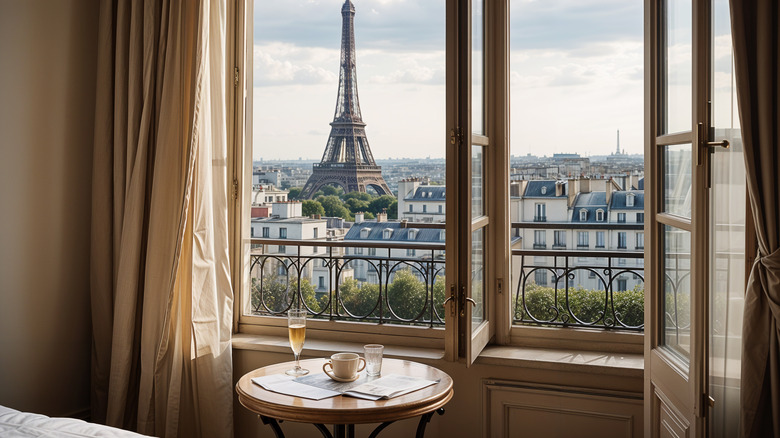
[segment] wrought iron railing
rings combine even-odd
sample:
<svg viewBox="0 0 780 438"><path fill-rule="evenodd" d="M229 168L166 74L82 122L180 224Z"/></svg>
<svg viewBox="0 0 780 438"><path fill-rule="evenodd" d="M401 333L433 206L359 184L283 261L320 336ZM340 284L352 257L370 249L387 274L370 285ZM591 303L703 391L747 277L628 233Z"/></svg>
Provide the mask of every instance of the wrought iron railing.
<svg viewBox="0 0 780 438"><path fill-rule="evenodd" d="M281 316L291 307L301 305L308 309L312 318L330 320L375 322L381 324L397 324L434 327L444 325L445 274L444 243L384 242L269 239L251 239L252 249L250 260L252 286L249 312L254 315ZM279 250L279 246L284 246L284 254Z"/></svg>
<svg viewBox="0 0 780 438"><path fill-rule="evenodd" d="M514 324L526 325L580 327L642 331L644 316L644 269L642 265L643 253L623 251L569 251L513 250L513 277L516 282Z"/></svg>

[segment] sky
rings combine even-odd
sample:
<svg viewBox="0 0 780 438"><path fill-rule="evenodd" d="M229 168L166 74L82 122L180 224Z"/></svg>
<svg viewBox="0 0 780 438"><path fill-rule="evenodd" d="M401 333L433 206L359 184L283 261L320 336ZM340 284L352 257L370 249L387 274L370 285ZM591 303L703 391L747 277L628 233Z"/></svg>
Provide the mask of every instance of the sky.
<svg viewBox="0 0 780 438"><path fill-rule="evenodd" d="M550 155L555 152L579 153L584 156L614 152L619 129L621 148L630 153L643 153L643 59L642 0L510 0L511 154ZM361 108L371 149L376 159L442 157L445 153L445 0L353 0L356 10L355 25L358 87ZM324 150L337 101L342 0L295 0L279 1L256 0L254 5L253 90L254 159L320 159Z"/></svg>

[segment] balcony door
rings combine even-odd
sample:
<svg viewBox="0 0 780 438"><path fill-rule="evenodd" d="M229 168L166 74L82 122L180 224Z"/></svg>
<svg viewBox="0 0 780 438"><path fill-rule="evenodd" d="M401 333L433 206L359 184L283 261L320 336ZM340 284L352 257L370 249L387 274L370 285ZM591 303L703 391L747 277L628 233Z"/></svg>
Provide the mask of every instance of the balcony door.
<svg viewBox="0 0 780 438"><path fill-rule="evenodd" d="M448 354L451 359L458 359L470 365L495 334L496 318L496 297L500 296L509 266L505 242L509 242L508 211L508 183L506 114L507 66L507 1L458 0L447 3L447 126L448 132L447 167L447 236L457 236L447 239L447 273L449 292L447 308Z"/></svg>
<svg viewBox="0 0 780 438"><path fill-rule="evenodd" d="M723 354L712 355L712 349L722 338L710 336L716 330L722 330L713 290L719 286L712 275L722 268L716 256L724 240L734 241L734 235L740 233L744 243L744 228L727 227L729 235L718 231L720 216L714 206L720 205L719 209L744 209L744 182L740 196L740 166L731 154L727 160L733 166L717 165L713 176L713 165L724 161L723 151L732 144L723 141L726 135L734 139L733 130L723 130L722 117L713 117L713 101L723 107L723 94L713 85L722 85L721 66L715 64L713 25L714 11L725 2L714 0L646 0L646 19L646 181L649 219L644 232L649 238L646 256L650 274L647 278L647 318L645 348L646 385L645 390L645 435L652 437L707 437L708 416L717 414L712 408L716 403L724 403L725 397L713 397L715 376L709 369ZM727 282L732 286L740 282L732 280ZM711 189L713 177L717 184ZM735 184L721 184L725 180ZM733 222L740 218L727 218Z"/></svg>

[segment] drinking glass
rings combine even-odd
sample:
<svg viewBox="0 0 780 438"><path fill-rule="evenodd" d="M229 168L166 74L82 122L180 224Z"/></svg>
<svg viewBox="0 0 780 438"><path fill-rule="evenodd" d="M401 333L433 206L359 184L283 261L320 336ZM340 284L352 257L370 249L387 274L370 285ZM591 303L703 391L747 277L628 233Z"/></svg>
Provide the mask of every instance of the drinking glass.
<svg viewBox="0 0 780 438"><path fill-rule="evenodd" d="M377 344L364 345L364 353L366 364L366 372L368 376L379 376L381 372L383 349L383 345Z"/></svg>
<svg viewBox="0 0 780 438"><path fill-rule="evenodd" d="M303 347L305 338L307 310L292 309L288 311L288 329L290 345L295 357L295 367L286 371L286 375L300 376L308 374L309 370L301 368L299 364L299 357Z"/></svg>

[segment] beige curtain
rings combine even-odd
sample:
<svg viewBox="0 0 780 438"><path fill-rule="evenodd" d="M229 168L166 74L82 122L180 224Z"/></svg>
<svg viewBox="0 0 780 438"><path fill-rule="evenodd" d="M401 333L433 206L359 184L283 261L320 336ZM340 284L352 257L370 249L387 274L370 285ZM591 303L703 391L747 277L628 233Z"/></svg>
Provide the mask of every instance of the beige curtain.
<svg viewBox="0 0 780 438"><path fill-rule="evenodd" d="M101 0L98 49L97 107L94 150L91 261L91 284L93 332L93 420L161 437L232 437L232 367L230 345L233 297L229 274L227 220L227 180L225 43L226 0Z"/></svg>
<svg viewBox="0 0 780 438"><path fill-rule="evenodd" d="M758 239L759 253L752 268L746 291L743 325L743 339L741 387L741 427L743 437L780 437L780 179L778 175L780 168L780 7L777 0L757 0L749 1L731 0L731 16L739 110L741 120L749 197Z"/></svg>

